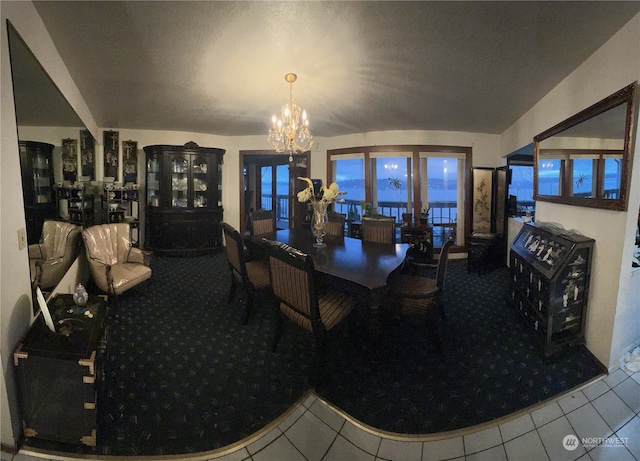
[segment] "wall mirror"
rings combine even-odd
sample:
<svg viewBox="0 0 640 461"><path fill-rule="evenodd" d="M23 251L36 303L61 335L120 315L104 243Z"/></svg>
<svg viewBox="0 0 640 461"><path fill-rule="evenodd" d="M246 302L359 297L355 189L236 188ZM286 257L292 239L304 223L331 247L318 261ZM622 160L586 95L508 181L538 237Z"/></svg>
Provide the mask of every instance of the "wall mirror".
<svg viewBox="0 0 640 461"><path fill-rule="evenodd" d="M62 139L69 137L70 133L79 138L81 130L86 130L84 124L42 67L11 23L6 22L14 96L16 119L18 130L17 134L21 152L14 155L24 155L24 146L53 146L54 182L62 182ZM24 211L29 244L37 243L42 233L42 222L46 219L57 219L57 202L54 191L45 191L45 187L40 188L36 200L30 201L28 197L35 194L24 190L24 186L28 181L23 180ZM33 167L30 173L35 177L37 172L45 169ZM34 181L44 181L45 177L39 176ZM54 278L49 278L49 284L54 283ZM46 158L37 156L39 162ZM42 287L48 291L53 287ZM36 274L31 274L33 279Z"/></svg>
<svg viewBox="0 0 640 461"><path fill-rule="evenodd" d="M534 200L589 207L623 211L627 209L628 195L632 162L634 134L637 117L637 81L540 134L534 137Z"/></svg>

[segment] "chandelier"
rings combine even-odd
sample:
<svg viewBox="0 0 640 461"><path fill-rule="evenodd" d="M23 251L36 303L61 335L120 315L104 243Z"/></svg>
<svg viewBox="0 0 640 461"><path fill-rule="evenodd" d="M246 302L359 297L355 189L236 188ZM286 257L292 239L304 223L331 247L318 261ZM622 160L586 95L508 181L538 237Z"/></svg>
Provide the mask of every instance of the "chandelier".
<svg viewBox="0 0 640 461"><path fill-rule="evenodd" d="M307 151L311 149L314 143L313 138L309 130L309 122L306 111L301 109L297 102L293 99L292 92L293 83L297 80L297 75L293 73L289 73L285 75L285 81L289 83L290 87L289 101L281 109L281 117L279 120L274 114L272 118L272 125L267 138L268 144L278 153L285 152L289 152L289 161L293 160L292 154Z"/></svg>

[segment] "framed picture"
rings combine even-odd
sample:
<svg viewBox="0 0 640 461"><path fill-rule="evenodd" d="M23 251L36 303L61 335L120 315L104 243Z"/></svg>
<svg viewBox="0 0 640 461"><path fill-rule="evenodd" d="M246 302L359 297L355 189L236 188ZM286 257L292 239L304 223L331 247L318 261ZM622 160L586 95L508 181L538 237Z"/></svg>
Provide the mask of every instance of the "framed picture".
<svg viewBox="0 0 640 461"><path fill-rule="evenodd" d="M138 157L137 141L130 141L122 141L123 159L123 183L137 183Z"/></svg>
<svg viewBox="0 0 640 461"><path fill-rule="evenodd" d="M91 180L95 180L95 141L89 130L81 130L80 133L81 166L81 176L87 177Z"/></svg>
<svg viewBox="0 0 640 461"><path fill-rule="evenodd" d="M63 180L73 182L77 181L78 160L77 155L77 140L69 138L62 140L62 158L63 176Z"/></svg>
<svg viewBox="0 0 640 461"><path fill-rule="evenodd" d="M119 158L119 132L115 131L104 131L104 177L114 178L115 182L118 180Z"/></svg>

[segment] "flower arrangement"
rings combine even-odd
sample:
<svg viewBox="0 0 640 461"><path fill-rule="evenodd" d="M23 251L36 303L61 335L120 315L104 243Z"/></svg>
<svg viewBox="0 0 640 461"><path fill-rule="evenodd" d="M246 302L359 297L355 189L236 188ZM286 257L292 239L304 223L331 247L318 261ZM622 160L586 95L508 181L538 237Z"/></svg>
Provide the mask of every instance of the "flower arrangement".
<svg viewBox="0 0 640 461"><path fill-rule="evenodd" d="M302 203L307 202L315 203L322 202L326 203L327 205L334 202L344 202L344 199L338 197L346 194L346 192L340 191L338 186L336 183L332 183L328 188L322 183L320 198L316 197L314 190L313 183L309 178L299 177L297 179L307 182L308 186L297 194L298 201Z"/></svg>
<svg viewBox="0 0 640 461"><path fill-rule="evenodd" d="M317 248L322 248L327 245L322 241L325 234L325 225L327 217L327 209L330 204L336 202L345 202L340 197L347 193L339 191L339 187L336 183L332 183L328 188L322 185L320 195L316 196L314 191L313 182L308 178L298 177L298 179L306 182L308 186L297 194L298 201L303 203L306 202L310 203L313 213L311 224L311 228L313 233L316 238L316 242L313 246Z"/></svg>

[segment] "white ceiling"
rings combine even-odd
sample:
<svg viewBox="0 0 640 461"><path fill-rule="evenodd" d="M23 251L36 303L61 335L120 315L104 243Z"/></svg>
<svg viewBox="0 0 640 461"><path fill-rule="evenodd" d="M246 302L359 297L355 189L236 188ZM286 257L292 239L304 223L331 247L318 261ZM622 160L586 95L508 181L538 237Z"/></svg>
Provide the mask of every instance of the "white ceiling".
<svg viewBox="0 0 640 461"><path fill-rule="evenodd" d="M332 2L112 1L34 2L69 71L101 128L172 130L228 135L265 135L272 117L288 97L287 71L299 74L292 91L299 104L308 111L314 136L331 136L389 129L446 130L491 133L502 133L616 32L640 10L640 2L423 2Z"/></svg>

